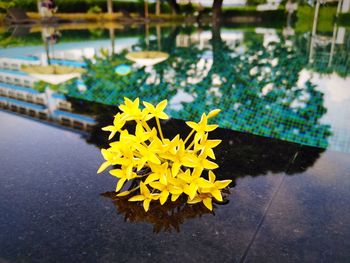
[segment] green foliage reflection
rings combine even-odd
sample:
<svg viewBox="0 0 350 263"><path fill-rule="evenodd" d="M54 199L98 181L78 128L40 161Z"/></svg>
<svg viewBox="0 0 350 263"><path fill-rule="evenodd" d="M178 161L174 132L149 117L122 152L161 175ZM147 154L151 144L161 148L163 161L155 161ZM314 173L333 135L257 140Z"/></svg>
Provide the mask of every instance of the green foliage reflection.
<svg viewBox="0 0 350 263"><path fill-rule="evenodd" d="M111 105L116 105L122 101L123 97L136 98L154 103L167 99L170 103L170 116L183 120L198 119L202 112L207 112L214 107L222 109L221 118L217 121L221 127L313 146L327 148L327 138L331 133L330 125L321 124L320 119L326 112L324 105L323 94L309 81L299 85L299 74L308 62L307 57L295 46L287 45L282 36L279 36L281 41L263 45L263 39L254 33L246 33L243 40L234 46L226 44L221 38L220 28L213 29L210 45L203 48L194 43L184 47L176 47L176 38L179 34L183 34L179 28L175 28L166 36L162 37L161 41L153 40L146 45L145 41L141 38L139 43L132 48L136 50L157 50L161 44L163 51L170 53L169 59L151 68L140 67L133 65L132 73L126 76L118 76L113 69L120 64L132 64L125 59L126 51L116 54L109 54L103 51L103 57L97 57L92 60L87 60L87 73L83 77L87 90L81 91L74 85L69 85L68 92L70 96ZM185 96L187 100L181 100Z"/></svg>

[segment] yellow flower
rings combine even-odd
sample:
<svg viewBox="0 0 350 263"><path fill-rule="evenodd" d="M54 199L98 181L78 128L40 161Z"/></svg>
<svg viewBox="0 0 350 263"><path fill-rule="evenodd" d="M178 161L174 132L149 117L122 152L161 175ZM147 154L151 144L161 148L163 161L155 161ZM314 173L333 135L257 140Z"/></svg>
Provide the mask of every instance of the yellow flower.
<svg viewBox="0 0 350 263"><path fill-rule="evenodd" d="M166 184L164 184L158 181L154 182L151 182L150 185L151 187L160 191L159 196L159 200L162 205L165 203L168 198L169 194L168 185Z"/></svg>
<svg viewBox="0 0 350 263"><path fill-rule="evenodd" d="M151 104L147 102L144 101L143 103L145 107L146 112L150 114L150 117L148 117L148 120L154 117L161 119L169 119L169 117L164 111L167 105L167 100L163 100L155 107Z"/></svg>
<svg viewBox="0 0 350 263"><path fill-rule="evenodd" d="M146 132L142 126L141 124L137 124L136 127L135 131L135 135L131 134L129 134L127 130L125 130L121 132L120 141L122 141L124 143L129 145L129 147L133 145L135 143L139 144L144 142L150 139L156 132L156 130L154 129L150 132Z"/></svg>
<svg viewBox="0 0 350 263"><path fill-rule="evenodd" d="M205 132L209 132L214 130L219 126L217 125L208 125L208 118L204 112L201 117L201 119L199 123L192 122L190 121L186 122L187 125L197 132L195 136L195 141L198 141L203 135L204 137Z"/></svg>
<svg viewBox="0 0 350 263"><path fill-rule="evenodd" d="M133 152L129 149L124 149L124 152L123 150L122 155L116 158L115 159L113 164L116 164L121 165L121 169L125 171L127 178L130 179L133 177L133 169L138 163L136 158L134 158Z"/></svg>
<svg viewBox="0 0 350 263"><path fill-rule="evenodd" d="M120 169L114 169L109 172L109 173L114 176L118 178L119 178L119 180L117 184L116 189L115 191L117 192L121 190L124 184L127 180L130 180L137 177L136 173L133 173L132 171L131 175L128 176L125 172L124 170Z"/></svg>
<svg viewBox="0 0 350 263"><path fill-rule="evenodd" d="M154 181L159 180L162 176L166 175L168 168L168 163L166 162L161 165L159 165L151 163L149 165L151 169L152 172L148 175L144 182L146 184L148 184Z"/></svg>
<svg viewBox="0 0 350 263"><path fill-rule="evenodd" d="M212 205L212 199L210 195L206 194L202 194L198 195L194 198L191 201L190 199L186 202L189 204L194 204L198 203L203 202L204 206L205 205L211 212L213 208Z"/></svg>
<svg viewBox="0 0 350 263"><path fill-rule="evenodd" d="M201 177L194 176L190 174L190 170L189 169L184 173L182 173L178 175L178 178L186 182L187 184L184 188L184 193L186 193L189 197L190 200L194 198L196 196L197 192L197 190L201 187L209 187L210 185L210 183L208 181Z"/></svg>
<svg viewBox="0 0 350 263"><path fill-rule="evenodd" d="M219 109L215 109L211 111L210 111L207 116L209 118L207 119L214 117L219 113L222 111Z"/></svg>
<svg viewBox="0 0 350 263"><path fill-rule="evenodd" d="M161 157L166 159L172 161L172 169L171 167L172 175L175 176L176 176L180 170L181 164L182 166L183 161L187 154L186 150L185 152L185 147L184 143L181 139L177 139L177 137L176 137L172 140L175 140L175 142L177 145L173 148L172 148L170 143L170 147L166 153L160 154Z"/></svg>
<svg viewBox="0 0 350 263"><path fill-rule="evenodd" d="M187 154L183 161L184 165L193 168L197 168L198 173L203 173L201 172L205 169L210 170L218 168L218 165L214 162L211 161L207 159L205 153L201 153L198 157L196 154Z"/></svg>
<svg viewBox="0 0 350 263"><path fill-rule="evenodd" d="M175 181L176 179L172 177L170 169L168 169L166 173L162 175L159 179L159 181L154 181L149 183L151 187L160 191L159 196L159 200L161 204L164 204L168 198L169 194L173 194L171 200L174 201L183 193L183 190L179 187L175 185L177 184Z"/></svg>
<svg viewBox="0 0 350 263"><path fill-rule="evenodd" d="M194 144L194 151L200 151L200 154L204 155L202 156L207 156L215 160L216 158L213 150L211 150L221 143L221 140L207 140L208 134L204 134L206 135L200 140L200 142Z"/></svg>
<svg viewBox="0 0 350 263"><path fill-rule="evenodd" d="M134 185L133 189L118 193L117 196L126 196L139 191L138 195L131 197L128 201L142 201L144 210L148 212L151 201L158 200L162 205L171 197L171 201L175 201L182 195L188 195L187 203L191 204L202 202L208 209L212 210L212 198L222 201L221 190L229 184L232 180L217 181L212 170L219 166L211 160L215 160L215 155L213 150L222 140L208 140L208 132L215 130L219 126L208 124L208 119L215 117L220 111L219 109L212 110L207 114L202 114L201 119L198 123L194 122L186 122L192 129L185 140L181 139L179 134L172 139L164 138L159 119L168 119L169 117L164 111L167 104L167 99L154 106L147 102L143 102L144 107L142 111L139 107L140 102L138 98L133 101L124 97L124 103L119 108L122 112L115 115L113 124L102 129L110 132L109 139L111 139L119 132L119 140L110 143L110 148L100 150L105 160L98 170L98 174L111 165L119 165L118 169L112 169L109 173L119 179L116 188L116 192L120 191L128 180L138 179L141 183ZM127 121L136 121L135 131L131 132L123 128ZM157 127L150 128L147 121L154 117ZM209 170L209 181L202 177L203 169ZM189 139L193 140L188 144Z"/></svg>
<svg viewBox="0 0 350 263"><path fill-rule="evenodd" d="M141 169L147 162L154 163L160 165L161 163L161 162L157 156L157 154L147 147L141 144L135 144L135 147L136 149L139 153L141 157L139 161L140 165L139 163L138 171L141 165Z"/></svg>
<svg viewBox="0 0 350 263"><path fill-rule="evenodd" d="M149 210L150 202L153 200L158 200L159 198L159 194L151 194L149 190L146 185L142 182L140 184L140 190L141 194L130 198L129 201L135 202L136 201L143 201L143 205L144 209L146 212Z"/></svg>
<svg viewBox="0 0 350 263"><path fill-rule="evenodd" d="M127 98L124 98L124 102L125 104L120 105L119 108L123 113L123 116L126 121L135 120L139 120L144 118L145 116L139 108L139 98L138 98L133 101Z"/></svg>
<svg viewBox="0 0 350 263"><path fill-rule="evenodd" d="M108 139L110 140L114 137L116 133L121 131L121 130L125 124L125 119L124 121L120 113L119 113L115 116L114 120L113 125L107 126L102 128L102 130L111 132Z"/></svg>
<svg viewBox="0 0 350 263"><path fill-rule="evenodd" d="M216 178L214 173L211 171L209 171L209 180L211 184L211 186L210 187L204 186L200 189L200 192L203 193L211 194L215 199L221 202L223 201L222 195L220 190L228 186L232 181L233 180L229 180L215 181Z"/></svg>
<svg viewBox="0 0 350 263"><path fill-rule="evenodd" d="M165 138L162 143L163 148L163 152L170 152L172 154L176 154L177 150L178 147L181 142L180 141L180 137L181 136L177 135L171 140Z"/></svg>
<svg viewBox="0 0 350 263"><path fill-rule="evenodd" d="M121 154L118 152L114 152L109 149L101 149L101 152L105 160L105 162L101 164L101 165L98 170L97 173L100 173L104 171L108 166L117 164L118 161Z"/></svg>

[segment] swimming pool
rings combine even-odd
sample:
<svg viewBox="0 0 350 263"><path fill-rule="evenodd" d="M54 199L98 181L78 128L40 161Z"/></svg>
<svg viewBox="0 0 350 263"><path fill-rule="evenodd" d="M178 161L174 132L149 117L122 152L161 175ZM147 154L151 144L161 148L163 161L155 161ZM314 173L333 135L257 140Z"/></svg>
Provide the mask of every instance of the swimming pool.
<svg viewBox="0 0 350 263"><path fill-rule="evenodd" d="M16 64L25 64L31 61L47 64L46 50L51 63L74 67L83 67L88 71L80 77L50 88L64 95L66 99L75 98L110 105L118 105L125 97L141 99L155 103L164 99L168 100L170 105L168 113L174 118L186 120L198 120L201 114L215 108L223 109L218 122L220 127L312 146L350 152L350 128L347 121L350 114L348 104L350 97L349 88L349 31L344 28L336 28L337 38L333 41L331 32L318 36L312 36L310 32L295 32L291 34L280 28L247 28L223 27L220 32L216 33L207 28L180 25L171 27L157 25L146 30L142 26L130 31L117 29L114 38L108 39L110 30L89 30L61 31L59 43L48 43L47 50L40 43L42 37L36 32L21 38L40 44L36 46L18 45L1 50L2 68L0 72L2 85L5 89L5 83L24 85L20 79L22 72ZM170 55L166 60L153 66L145 66L127 59L126 54L132 51L145 51L147 50L162 51ZM130 72L125 75L115 74L115 68L119 65L130 66ZM43 91L48 85L32 80L30 86ZM61 30L55 29L56 34ZM96 37L96 31L100 34Z"/></svg>

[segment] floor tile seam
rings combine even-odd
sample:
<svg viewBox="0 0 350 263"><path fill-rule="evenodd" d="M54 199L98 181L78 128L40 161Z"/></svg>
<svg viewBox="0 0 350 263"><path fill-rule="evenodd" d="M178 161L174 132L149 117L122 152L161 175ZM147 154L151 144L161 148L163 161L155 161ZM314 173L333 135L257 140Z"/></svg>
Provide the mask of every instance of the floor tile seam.
<svg viewBox="0 0 350 263"><path fill-rule="evenodd" d="M265 207L263 211L263 215L261 217L253 234L251 239L246 248L239 261L239 263L243 263L245 262L248 255L248 253L257 236L257 235L260 230L261 226L262 226L265 219L268 211L278 193L280 189L286 175L283 175L278 185L274 191L268 203Z"/></svg>
<svg viewBox="0 0 350 263"><path fill-rule="evenodd" d="M286 167L285 172L282 177L281 180L272 195L268 203L264 209L263 215L259 221L257 226L252 237L245 250L240 260L239 259L239 263L244 263L246 260L250 249L256 238L267 215L267 213L272 204L280 190L281 187L286 177L286 173L297 158L299 151L302 146L303 145L299 145L298 149L288 163Z"/></svg>

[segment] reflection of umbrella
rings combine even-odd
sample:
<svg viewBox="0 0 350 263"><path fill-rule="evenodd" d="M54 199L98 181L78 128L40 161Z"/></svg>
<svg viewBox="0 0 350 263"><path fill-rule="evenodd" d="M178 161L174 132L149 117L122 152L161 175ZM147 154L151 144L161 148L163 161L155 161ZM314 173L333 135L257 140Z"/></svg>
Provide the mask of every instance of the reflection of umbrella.
<svg viewBox="0 0 350 263"><path fill-rule="evenodd" d="M65 66L57 65L37 66L31 65L29 66L22 66L22 70L27 73L36 78L50 84L57 85L61 83L65 82L71 79L79 77L81 74L85 72L85 69Z"/></svg>
<svg viewBox="0 0 350 263"><path fill-rule="evenodd" d="M151 66L157 64L166 60L169 56L169 54L167 53L156 51L140 51L138 52L132 52L127 54L126 57L128 59L135 62L140 65L145 66Z"/></svg>

